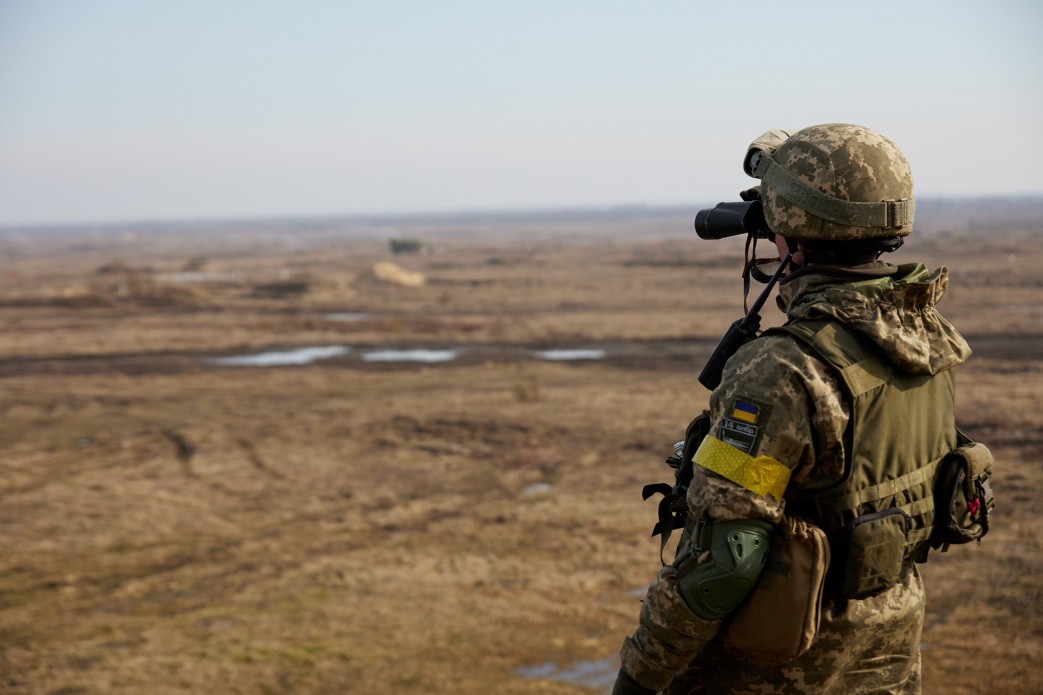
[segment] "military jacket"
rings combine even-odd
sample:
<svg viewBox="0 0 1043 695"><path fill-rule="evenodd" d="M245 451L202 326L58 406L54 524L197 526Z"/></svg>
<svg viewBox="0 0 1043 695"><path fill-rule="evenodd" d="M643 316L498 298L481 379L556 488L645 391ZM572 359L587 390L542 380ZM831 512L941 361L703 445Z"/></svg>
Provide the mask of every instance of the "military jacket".
<svg viewBox="0 0 1043 695"><path fill-rule="evenodd" d="M827 602L818 636L808 652L794 661L761 663L726 648L718 637L721 621L704 621L689 610L677 590L677 573L668 565L650 586L642 607L639 627L621 649L622 666L641 685L671 693L919 693L919 644L924 604L923 586L913 563L907 564L896 586L866 599ZM710 397L711 436L757 459L784 465L789 480L754 491L696 465L688 494L689 516L714 520L761 519L778 524L790 498L805 501L845 480L845 463L850 461L851 395L837 369L796 336L773 331L741 348L726 366L721 384ZM970 351L965 341L935 309L947 286L947 270L930 271L917 263L898 267L876 263L852 269L809 269L780 285L779 305L792 323L833 321L872 344L888 368L927 378L940 375L966 360ZM937 406L952 411L952 399Z"/></svg>

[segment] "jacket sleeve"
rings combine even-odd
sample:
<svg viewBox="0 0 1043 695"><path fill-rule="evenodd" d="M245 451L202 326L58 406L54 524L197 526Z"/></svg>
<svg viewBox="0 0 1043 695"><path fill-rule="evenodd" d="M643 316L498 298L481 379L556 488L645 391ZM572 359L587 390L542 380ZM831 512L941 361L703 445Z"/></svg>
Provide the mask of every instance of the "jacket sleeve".
<svg viewBox="0 0 1043 695"><path fill-rule="evenodd" d="M688 491L689 514L692 518L722 521L741 519L761 519L777 525L785 507L781 493L794 478L805 477L815 469L822 449L828 450L827 460L839 449L842 463L842 434L847 421L844 414L839 422L831 422L825 435L814 433L824 417L836 417L819 412L823 402L832 402L839 398L839 388L831 374L817 359L803 353L791 338L784 336L772 336L749 343L728 362L720 387L710 397L712 450L734 454L728 459L739 464L756 459L762 466L778 466L775 472L785 479L768 492L739 475L728 476L702 466L700 452L695 455L694 477ZM680 596L677 571L670 564L662 569L650 587L641 610L639 628L625 640L621 652L622 667L635 681L651 689L664 689L678 671L684 668L719 632L721 621L706 621L695 615ZM701 456L706 464L730 474L730 469L712 464L705 453ZM705 550L698 559L705 563L711 555Z"/></svg>

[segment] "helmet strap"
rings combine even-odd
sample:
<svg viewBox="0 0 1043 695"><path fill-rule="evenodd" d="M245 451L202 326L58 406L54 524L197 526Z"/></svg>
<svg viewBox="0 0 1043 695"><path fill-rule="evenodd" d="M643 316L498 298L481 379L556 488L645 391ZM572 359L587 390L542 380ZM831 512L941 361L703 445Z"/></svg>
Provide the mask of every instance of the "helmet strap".
<svg viewBox="0 0 1043 695"><path fill-rule="evenodd" d="M757 157L756 165L752 168L753 176L760 179L763 186L769 187L785 200L824 220L851 227L875 227L885 229L898 229L912 224L915 201L909 198L871 202L859 202L840 199L823 192L781 165L769 155Z"/></svg>
<svg viewBox="0 0 1043 695"><path fill-rule="evenodd" d="M757 235L749 234L746 239L744 266L742 274L743 282L743 288L744 310L749 313L748 300L751 279L756 280L762 284L766 284L772 280L771 276L763 272L758 266L775 263L782 261L779 257L769 258L756 258Z"/></svg>

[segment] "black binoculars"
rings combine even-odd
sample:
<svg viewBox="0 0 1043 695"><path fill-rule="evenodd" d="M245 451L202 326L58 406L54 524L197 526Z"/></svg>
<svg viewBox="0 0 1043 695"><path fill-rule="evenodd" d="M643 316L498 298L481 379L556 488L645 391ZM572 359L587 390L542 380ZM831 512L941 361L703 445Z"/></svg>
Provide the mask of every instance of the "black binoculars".
<svg viewBox="0 0 1043 695"><path fill-rule="evenodd" d="M738 202L722 202L712 208L700 210L695 217L695 230L700 238L707 240L715 240L743 234L751 234L758 238L772 239L773 235L766 223L761 202L757 200Z"/></svg>

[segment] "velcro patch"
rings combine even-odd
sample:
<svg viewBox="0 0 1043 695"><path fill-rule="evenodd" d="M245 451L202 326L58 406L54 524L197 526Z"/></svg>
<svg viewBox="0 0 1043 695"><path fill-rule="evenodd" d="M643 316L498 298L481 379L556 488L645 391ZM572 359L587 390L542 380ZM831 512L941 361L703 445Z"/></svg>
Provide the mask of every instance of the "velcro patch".
<svg viewBox="0 0 1043 695"><path fill-rule="evenodd" d="M761 428L770 411L770 407L763 403L745 396L738 396L733 399L724 410L717 435L720 440L739 450L749 454L753 454L759 439Z"/></svg>
<svg viewBox="0 0 1043 695"><path fill-rule="evenodd" d="M718 437L727 444L748 454L752 452L759 435L759 427L727 418L723 418L721 422L718 433Z"/></svg>

